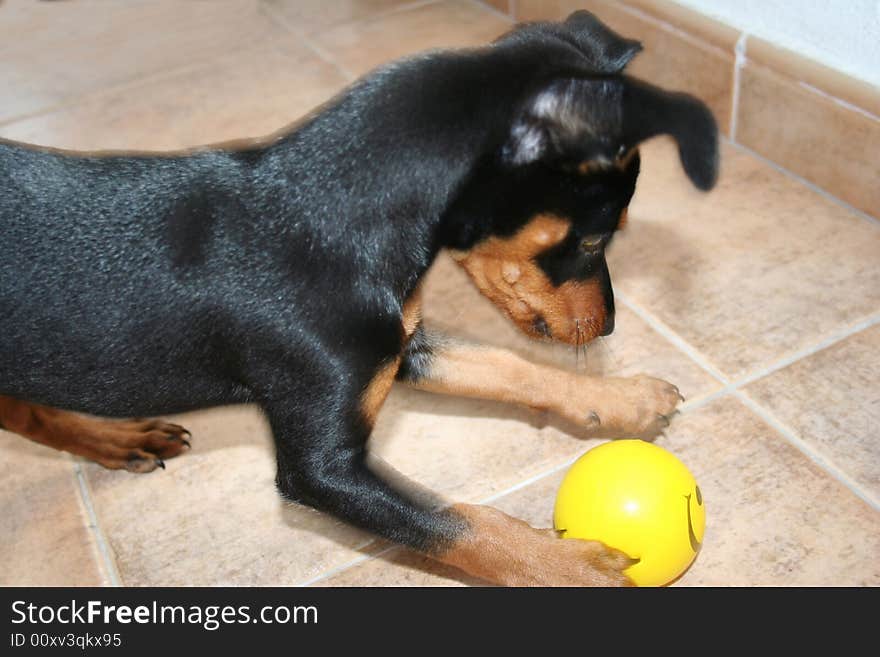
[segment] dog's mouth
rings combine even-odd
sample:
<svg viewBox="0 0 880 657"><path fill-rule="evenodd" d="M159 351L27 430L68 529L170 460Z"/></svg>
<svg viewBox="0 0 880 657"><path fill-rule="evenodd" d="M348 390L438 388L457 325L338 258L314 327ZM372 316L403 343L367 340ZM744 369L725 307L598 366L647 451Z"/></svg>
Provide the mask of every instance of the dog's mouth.
<svg viewBox="0 0 880 657"><path fill-rule="evenodd" d="M531 329L532 332L539 337L552 339L553 335L551 330L546 320L539 314L532 320Z"/></svg>
<svg viewBox="0 0 880 657"><path fill-rule="evenodd" d="M530 308L529 316L523 317L521 312L518 316L508 310L507 314L520 329L524 333L530 338L545 341L554 341L577 346L584 345L603 335L603 322L592 318L581 318L567 319L563 322L554 322L543 314ZM520 304L518 309L522 310L526 304Z"/></svg>

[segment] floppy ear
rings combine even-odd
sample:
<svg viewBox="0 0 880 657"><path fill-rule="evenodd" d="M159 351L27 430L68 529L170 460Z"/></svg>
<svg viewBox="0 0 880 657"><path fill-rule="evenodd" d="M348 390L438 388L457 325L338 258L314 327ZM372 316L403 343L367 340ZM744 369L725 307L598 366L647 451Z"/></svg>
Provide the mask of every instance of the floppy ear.
<svg viewBox="0 0 880 657"><path fill-rule="evenodd" d="M593 14L585 10L581 10L573 13L564 21L563 25L573 37L578 47L589 60L598 73L619 73L642 48L641 42L622 37L605 25Z"/></svg>
<svg viewBox="0 0 880 657"><path fill-rule="evenodd" d="M688 94L668 92L634 78L625 77L623 94L622 143L628 148L656 135L663 134L671 135L677 142L681 163L686 173L695 186L702 190L710 190L717 182L719 153L718 146L717 125L711 112L703 102Z"/></svg>
<svg viewBox="0 0 880 657"><path fill-rule="evenodd" d="M612 76L601 78L570 78L553 81L528 99L514 119L508 138L502 149L502 161L509 165L522 165L540 161L552 164L560 161L591 162L601 167L611 166L619 156L646 139L661 134L669 134L676 139L683 168L694 185L703 190L711 189L716 182L718 166L717 126L709 109L699 100L686 94L668 92L628 76Z"/></svg>

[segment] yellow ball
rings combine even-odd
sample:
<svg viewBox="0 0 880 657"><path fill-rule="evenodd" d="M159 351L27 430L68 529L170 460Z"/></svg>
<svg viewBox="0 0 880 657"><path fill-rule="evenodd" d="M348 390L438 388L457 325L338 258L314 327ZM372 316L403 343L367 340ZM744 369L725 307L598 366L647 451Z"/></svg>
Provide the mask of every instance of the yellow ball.
<svg viewBox="0 0 880 657"><path fill-rule="evenodd" d="M701 493L693 476L680 460L664 448L639 440L619 440L603 444L587 452L570 467L558 491L554 513L554 525L563 537L597 540L640 560L624 572L639 586L661 586L669 583L682 574L694 560L702 544L705 524L705 509Z"/></svg>

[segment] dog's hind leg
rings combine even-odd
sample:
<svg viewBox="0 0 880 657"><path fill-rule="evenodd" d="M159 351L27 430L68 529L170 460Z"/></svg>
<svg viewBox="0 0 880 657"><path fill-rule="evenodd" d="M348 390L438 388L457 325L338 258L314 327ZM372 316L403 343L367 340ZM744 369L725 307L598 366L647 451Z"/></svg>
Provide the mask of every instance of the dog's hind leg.
<svg viewBox="0 0 880 657"><path fill-rule="evenodd" d="M188 431L180 426L156 420L110 420L96 418L28 402L0 395L0 428L21 435L38 443L90 459L110 469L123 469L139 473L148 472L164 466L164 459L176 456L189 448Z"/></svg>

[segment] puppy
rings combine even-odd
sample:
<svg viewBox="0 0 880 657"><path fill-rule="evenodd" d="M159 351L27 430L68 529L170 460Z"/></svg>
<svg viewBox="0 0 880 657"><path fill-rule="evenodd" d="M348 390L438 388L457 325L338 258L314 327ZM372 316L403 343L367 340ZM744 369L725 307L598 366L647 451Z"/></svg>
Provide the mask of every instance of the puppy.
<svg viewBox="0 0 880 657"><path fill-rule="evenodd" d="M587 427L603 426L621 435L651 435L665 426L681 397L673 385L653 378L595 379L532 364L504 350L459 343L427 332L420 323L420 281L439 252L447 248L481 291L528 335L577 345L613 331L614 303L604 250L624 220L639 170L638 143L661 132L676 138L684 171L698 188L710 189L717 176L717 129L708 108L690 96L668 93L621 73L642 46L615 34L588 12L576 12L563 22L523 24L485 48L425 54L391 64L361 79L300 124L262 142L167 154L73 153L8 142L0 142L0 425L10 431L115 468L147 473L189 447L187 430L159 420L104 420L93 417L145 417L235 403L258 403L269 418L277 449L277 486L284 497L316 508L489 581L509 585L625 585L629 557L600 543L558 538L485 506L439 504L396 484L369 464L365 447L377 414L395 379L426 390L500 400L551 410Z"/></svg>

